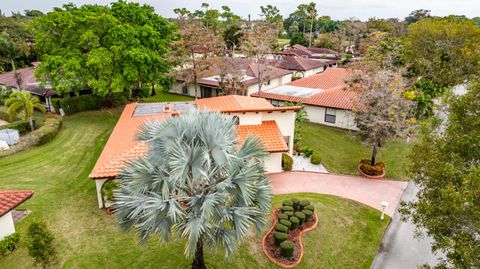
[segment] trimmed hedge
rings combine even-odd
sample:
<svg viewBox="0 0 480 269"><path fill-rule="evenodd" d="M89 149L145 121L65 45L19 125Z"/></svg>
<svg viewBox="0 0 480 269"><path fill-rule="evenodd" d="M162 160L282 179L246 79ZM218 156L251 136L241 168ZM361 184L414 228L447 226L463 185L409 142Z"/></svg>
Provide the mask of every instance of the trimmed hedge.
<svg viewBox="0 0 480 269"><path fill-rule="evenodd" d="M294 215L294 211L286 211L282 213L286 215L289 217L293 216Z"/></svg>
<svg viewBox="0 0 480 269"><path fill-rule="evenodd" d="M11 235L4 237L4 239L0 241L0 256L4 256L14 251L18 248L20 236L19 234L15 232L16 233L11 234Z"/></svg>
<svg viewBox="0 0 480 269"><path fill-rule="evenodd" d="M282 208L282 212L289 211L293 211L294 210L292 206L283 206Z"/></svg>
<svg viewBox="0 0 480 269"><path fill-rule="evenodd" d="M291 227L292 230L298 228L300 220L297 217L293 216L291 217L290 217Z"/></svg>
<svg viewBox="0 0 480 269"><path fill-rule="evenodd" d="M314 206L312 205L308 205L303 208L305 210L309 210L313 212L314 210Z"/></svg>
<svg viewBox="0 0 480 269"><path fill-rule="evenodd" d="M306 200L301 200L299 204L302 209L306 206L310 205L310 201Z"/></svg>
<svg viewBox="0 0 480 269"><path fill-rule="evenodd" d="M305 222L305 218L306 218L305 214L301 212L295 212L295 218L296 216L299 220L299 225L301 225Z"/></svg>
<svg viewBox="0 0 480 269"><path fill-rule="evenodd" d="M273 237L274 235L274 241L276 245L279 245L284 241L288 239L288 234L283 232L276 232L278 231L274 232Z"/></svg>
<svg viewBox="0 0 480 269"><path fill-rule="evenodd" d="M288 227L289 230L291 226L291 222L288 220L280 220L279 223Z"/></svg>
<svg viewBox="0 0 480 269"><path fill-rule="evenodd" d="M130 99L130 94L127 92L120 93L115 93L110 96L110 98L93 95L84 95L64 98L59 101L60 106L64 111L65 115L70 115L76 113L84 111L95 110L105 107L111 106L122 105L126 104Z"/></svg>
<svg viewBox="0 0 480 269"><path fill-rule="evenodd" d="M281 254L284 257L292 257L294 253L294 250L295 246L293 242L288 240L285 240L280 244Z"/></svg>
<svg viewBox="0 0 480 269"><path fill-rule="evenodd" d="M287 154L285 153L283 153L282 156L282 167L284 171L291 171L293 166L293 158Z"/></svg>
<svg viewBox="0 0 480 269"><path fill-rule="evenodd" d="M288 231L288 227L282 224L276 224L275 226L275 230L279 232L283 232L286 233Z"/></svg>
<svg viewBox="0 0 480 269"><path fill-rule="evenodd" d="M292 198L291 201L293 202L293 206L295 210L299 210L300 209L299 206L300 200L296 198Z"/></svg>
<svg viewBox="0 0 480 269"><path fill-rule="evenodd" d="M311 163L315 165L319 165L321 162L321 156L317 153L313 153L311 157Z"/></svg>
<svg viewBox="0 0 480 269"><path fill-rule="evenodd" d="M277 216L278 220L288 220L289 217L285 214L279 213Z"/></svg>
<svg viewBox="0 0 480 269"><path fill-rule="evenodd" d="M18 130L21 134L28 132L26 131L30 129L28 121L23 120L19 120L5 125L0 126L0 130L7 129L13 129Z"/></svg>
<svg viewBox="0 0 480 269"><path fill-rule="evenodd" d="M300 212L304 214L306 218L304 219L308 220L313 216L313 212L309 210L303 210Z"/></svg>
<svg viewBox="0 0 480 269"><path fill-rule="evenodd" d="M289 200L284 200L282 203L283 206L288 206L292 207L294 205L293 201Z"/></svg>

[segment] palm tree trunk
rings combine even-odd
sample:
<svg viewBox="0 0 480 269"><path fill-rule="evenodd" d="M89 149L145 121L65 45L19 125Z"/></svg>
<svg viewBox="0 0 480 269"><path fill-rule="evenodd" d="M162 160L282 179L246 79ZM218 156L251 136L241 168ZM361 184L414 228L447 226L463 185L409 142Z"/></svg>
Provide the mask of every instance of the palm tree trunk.
<svg viewBox="0 0 480 269"><path fill-rule="evenodd" d="M312 39L313 24L313 17L312 15L312 19L310 31L309 46L310 47L311 47Z"/></svg>
<svg viewBox="0 0 480 269"><path fill-rule="evenodd" d="M194 259L192 265L192 269L206 269L206 266L204 261L203 248L203 242L200 238L197 242L196 247Z"/></svg>
<svg viewBox="0 0 480 269"><path fill-rule="evenodd" d="M31 130L31 131L35 131L34 130L33 120L32 117L28 117L30 118L28 119Z"/></svg>
<svg viewBox="0 0 480 269"><path fill-rule="evenodd" d="M373 167L376 163L377 147L377 143L376 141L373 145L371 160L371 164Z"/></svg>

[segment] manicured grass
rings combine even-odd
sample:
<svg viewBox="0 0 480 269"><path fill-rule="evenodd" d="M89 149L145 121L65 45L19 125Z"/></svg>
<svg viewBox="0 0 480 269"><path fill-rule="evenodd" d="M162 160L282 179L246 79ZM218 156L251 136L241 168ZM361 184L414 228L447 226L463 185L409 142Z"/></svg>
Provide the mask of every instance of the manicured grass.
<svg viewBox="0 0 480 269"><path fill-rule="evenodd" d="M290 43L290 39L282 39L278 38L277 40L277 44L280 46L282 46L282 47L289 44Z"/></svg>
<svg viewBox="0 0 480 269"><path fill-rule="evenodd" d="M105 211L98 209L94 182L88 176L106 141L119 115L120 110L106 110L94 112L86 112L66 117L62 131L49 143L33 149L0 159L0 189L28 189L36 191L34 196L20 207L33 211L28 217L17 224L17 230L21 236L21 248L8 256L0 258L0 268L33 268L32 261L27 252L25 245L26 232L29 224L36 219L44 220L55 235L59 255L60 267L69 268L189 268L190 260L183 256L184 240L178 240L162 245L154 238L143 246L139 246L133 233L126 234L119 230L113 217L106 215ZM299 268L369 268L388 222L379 220L380 212L355 202L327 195L300 194L275 196L273 205L280 205L281 201L289 197L311 200L318 210L320 222L317 229L304 235L305 256ZM269 262L260 249L261 235L251 236L238 250L234 255L226 259L222 250L207 250L205 260L216 268L278 268Z"/></svg>
<svg viewBox="0 0 480 269"><path fill-rule="evenodd" d="M142 99L142 102L168 102L187 101L191 101L195 99L192 97L179 95L166 92L162 91L153 96L145 98Z"/></svg>
<svg viewBox="0 0 480 269"><path fill-rule="evenodd" d="M355 136L355 132L343 130L322 125L309 123L304 123L301 127L302 138L301 145L307 145L319 153L322 159L322 163L328 171L343 174L359 175L357 167L361 159L369 159L371 156L371 148L367 147ZM411 144L407 144L404 140L393 140L388 142L381 148L379 148L379 152L377 156L377 161L383 161L386 165L386 178L399 179L407 179L406 171L408 166L407 156L411 148Z"/></svg>

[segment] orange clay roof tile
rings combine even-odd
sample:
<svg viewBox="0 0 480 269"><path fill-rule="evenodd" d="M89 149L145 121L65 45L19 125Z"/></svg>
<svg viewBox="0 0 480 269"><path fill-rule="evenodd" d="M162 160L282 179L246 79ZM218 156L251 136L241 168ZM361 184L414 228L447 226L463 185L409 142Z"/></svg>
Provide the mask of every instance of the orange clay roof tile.
<svg viewBox="0 0 480 269"><path fill-rule="evenodd" d="M271 103L266 100L262 98L254 98L246 96L233 95L224 96L200 99L196 100L196 104L198 109L204 109L212 111L225 112L245 112L266 111L289 110L294 110L298 111L302 107L274 107Z"/></svg>
<svg viewBox="0 0 480 269"><path fill-rule="evenodd" d="M275 121L264 121L259 125L241 125L237 126L237 134L239 142L242 143L250 136L256 136L261 140L264 147L266 151L271 152L288 152L289 149Z"/></svg>
<svg viewBox="0 0 480 269"><path fill-rule="evenodd" d="M0 217L6 214L28 199L33 195L33 191L29 190L0 190Z"/></svg>

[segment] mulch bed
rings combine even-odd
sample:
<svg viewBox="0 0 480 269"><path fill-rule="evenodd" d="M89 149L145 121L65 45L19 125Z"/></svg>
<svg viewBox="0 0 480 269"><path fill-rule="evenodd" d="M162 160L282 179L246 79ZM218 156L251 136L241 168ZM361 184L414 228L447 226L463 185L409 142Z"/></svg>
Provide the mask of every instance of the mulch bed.
<svg viewBox="0 0 480 269"><path fill-rule="evenodd" d="M296 229L292 230L289 230L288 235L289 235L288 240L292 241L295 246L294 253L293 257L286 258L281 255L281 251L280 247L275 244L273 235L275 231L274 227L278 222L277 215L281 210L281 208L277 208L272 214L274 221L270 230L265 236L262 245L264 251L270 259L278 265L283 267L290 268L298 265L303 255L303 247L301 244L301 235L304 231L312 229L317 225L317 215L315 212L310 219Z"/></svg>

